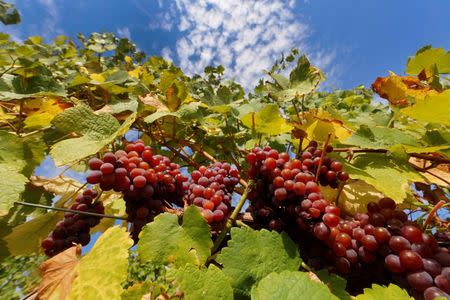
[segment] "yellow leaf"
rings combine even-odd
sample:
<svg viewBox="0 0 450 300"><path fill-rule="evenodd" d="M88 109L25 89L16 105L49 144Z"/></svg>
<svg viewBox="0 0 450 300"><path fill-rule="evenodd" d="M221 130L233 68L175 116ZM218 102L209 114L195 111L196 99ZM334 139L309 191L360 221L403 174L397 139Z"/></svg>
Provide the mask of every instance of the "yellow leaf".
<svg viewBox="0 0 450 300"><path fill-rule="evenodd" d="M428 95L436 95L440 93L427 84L421 81L417 77L411 76L399 76L392 72L391 72L388 77L378 77L372 85L372 87L376 93L377 93L383 98L388 100L391 105L405 105L409 104L408 98L412 97L418 100L424 99Z"/></svg>
<svg viewBox="0 0 450 300"><path fill-rule="evenodd" d="M138 67L133 70L129 71L128 70L128 74L132 77L137 78L139 78L139 77L142 72L142 67Z"/></svg>
<svg viewBox="0 0 450 300"><path fill-rule="evenodd" d="M309 140L324 141L326 140L329 133L332 133L331 141L336 140L343 140L347 138L352 134L352 130L346 126L341 120L335 119L329 114L323 111L319 110L320 111L311 111L304 114L306 121L301 125L296 127L304 130L307 134L307 137Z"/></svg>
<svg viewBox="0 0 450 300"><path fill-rule="evenodd" d="M48 126L56 115L63 111L63 110L55 99L42 98L34 99L27 102L27 108L30 109L37 106L38 110L34 111L30 111L24 121L25 128L39 127L43 127Z"/></svg>
<svg viewBox="0 0 450 300"><path fill-rule="evenodd" d="M97 83L103 83L105 82L105 78L102 74L98 74L94 73L89 75L92 80L99 82Z"/></svg>
<svg viewBox="0 0 450 300"><path fill-rule="evenodd" d="M125 56L124 59L128 64L131 64L132 62L132 58L129 56Z"/></svg>
<svg viewBox="0 0 450 300"><path fill-rule="evenodd" d="M43 262L40 268L42 279L37 292L37 299L43 300L48 299L55 299L64 300L69 292L73 281L76 275L75 268L79 260L78 258L81 253L81 246L77 245L70 248Z"/></svg>
<svg viewBox="0 0 450 300"><path fill-rule="evenodd" d="M5 113L3 109L0 106L0 124L7 122L9 120L15 119L15 117L11 115Z"/></svg>
<svg viewBox="0 0 450 300"><path fill-rule="evenodd" d="M77 276L73 283L68 299L91 299L102 300L119 299L123 291L121 284L127 277L128 257L129 255L128 250L133 244L128 232L124 228L118 227L112 227L100 236L93 247L80 261L76 268Z"/></svg>

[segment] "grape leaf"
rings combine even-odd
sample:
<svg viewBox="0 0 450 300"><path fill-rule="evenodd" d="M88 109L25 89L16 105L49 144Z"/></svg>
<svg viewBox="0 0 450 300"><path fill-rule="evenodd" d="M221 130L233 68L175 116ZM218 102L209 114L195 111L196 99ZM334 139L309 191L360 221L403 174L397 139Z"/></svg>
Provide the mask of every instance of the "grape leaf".
<svg viewBox="0 0 450 300"><path fill-rule="evenodd" d="M73 280L75 279L76 273L75 269L79 261L79 257L81 253L81 246L74 246L43 262L39 269L41 273L42 279L39 285L37 293L38 299L66 299L71 287Z"/></svg>
<svg viewBox="0 0 450 300"><path fill-rule="evenodd" d="M114 117L108 114L95 115L93 111L85 105L77 105L79 106L67 109L62 113L55 117L52 123L59 129L64 132L69 133L74 132L83 136L75 138L63 140L52 146L50 153L54 159L57 166L67 164L89 156L98 152L104 147L113 141L117 137L122 135L130 128L136 117L136 113L132 114L120 125Z"/></svg>
<svg viewBox="0 0 450 300"><path fill-rule="evenodd" d="M382 148L380 149L387 148L400 144L416 147L419 147L420 145L417 141L417 137L409 134L401 130L394 128L382 127L374 126L360 125L360 128L352 134L349 138L345 139L342 143L355 146L358 146L362 148L371 148L373 149Z"/></svg>
<svg viewBox="0 0 450 300"><path fill-rule="evenodd" d="M0 164L9 165L8 170L16 170L16 172L24 174L27 177L31 175L35 167L40 164L45 155L45 152L47 147L42 139L43 137L42 133L36 133L21 137L9 132L0 129L0 139L3 143L0 143Z"/></svg>
<svg viewBox="0 0 450 300"><path fill-rule="evenodd" d="M121 284L127 277L127 273L129 250L133 243L128 233L125 228L117 227L112 227L100 236L93 247L79 262L76 268L77 276L72 285L68 299L119 299L123 291Z"/></svg>
<svg viewBox="0 0 450 300"><path fill-rule="evenodd" d="M271 273L262 279L255 285L251 288L251 300L276 300L283 299L290 300L305 299L318 300L329 299L338 300L339 298L332 294L326 285L312 280L305 272L291 271L284 271L280 273Z"/></svg>
<svg viewBox="0 0 450 300"><path fill-rule="evenodd" d="M412 300L413 298L409 296L407 292L396 285L392 284L388 286L381 286L373 283L372 288L365 288L364 293L356 296L354 300L376 300L380 299L389 300Z"/></svg>
<svg viewBox="0 0 450 300"><path fill-rule="evenodd" d="M121 296L121 300L127 300L146 299L143 296L149 293L150 289L152 286L152 282L150 281L146 281L142 283L136 283L132 286L123 291L122 295Z"/></svg>
<svg viewBox="0 0 450 300"><path fill-rule="evenodd" d="M54 97L62 97L66 96L66 92L63 86L50 76L44 75L39 75L28 78L26 78L26 83L25 87L21 82L25 79L20 76L16 76L9 74L4 74L0 79L0 101L7 101L27 98L47 96Z"/></svg>
<svg viewBox="0 0 450 300"><path fill-rule="evenodd" d="M333 202L336 198L339 193L338 203L340 208L348 214L353 215L358 212L363 213L367 212L366 205L370 202L378 202L381 197L382 199L384 195L377 190L373 186L362 180L349 179L346 183L343 188L340 194L337 189L330 188L329 186L321 186L321 192L327 200Z"/></svg>
<svg viewBox="0 0 450 300"><path fill-rule="evenodd" d="M230 281L219 268L211 264L207 269L205 268L199 269L193 265L187 264L184 268L178 269L176 273L176 278L180 285L185 297L187 300L202 299L233 299L233 290L231 286Z"/></svg>
<svg viewBox="0 0 450 300"><path fill-rule="evenodd" d="M138 244L138 254L141 262L153 262L157 264L165 264L172 263L177 266L183 266L187 263L191 263L195 265L203 265L210 254L212 243L210 233L207 223L201 215L197 207L191 206L185 209L182 227L178 223L178 216L167 213L161 214L155 217L154 221L146 225L141 232Z"/></svg>
<svg viewBox="0 0 450 300"><path fill-rule="evenodd" d="M163 117L168 116L173 116L182 119L187 117L187 118L191 115L195 115L197 119L198 117L202 115L198 112L200 107L205 107L204 103L198 102L189 102L191 103L184 104L179 107L177 111L171 111L166 108L167 107L160 108L155 112L146 117L144 120L147 123L152 123L157 120Z"/></svg>
<svg viewBox="0 0 450 300"><path fill-rule="evenodd" d="M25 189L25 184L29 181L26 177L20 173L18 171L14 165L8 164L0 163L0 178L2 178L0 181L0 190L2 191L0 194L0 217L7 215L9 211L14 204L14 201L19 200L20 195Z"/></svg>
<svg viewBox="0 0 450 300"><path fill-rule="evenodd" d="M437 95L438 91L435 90L430 86L423 84L417 77L407 76L402 77L395 74L391 72L388 77L378 77L374 83L372 84L372 88L383 98L388 100L391 105L404 105L411 102L407 99L411 97L416 99L417 101L423 99L428 95Z"/></svg>
<svg viewBox="0 0 450 300"><path fill-rule="evenodd" d="M450 90L446 90L440 94L434 95L430 95L412 105L401 110L403 114L419 121L427 122L432 123L437 123L445 125L450 126Z"/></svg>
<svg viewBox="0 0 450 300"><path fill-rule="evenodd" d="M39 105L39 110L29 113L28 114L24 121L25 128L34 128L45 127L49 125L55 116L63 111L63 110L54 99L37 98L28 101L25 103L31 102L35 102L35 105Z"/></svg>
<svg viewBox="0 0 450 300"><path fill-rule="evenodd" d="M241 117L241 120L244 125L249 128L254 128L256 132L271 135L276 135L287 132L291 131L293 127L287 123L285 119L281 117L280 112L277 105L273 104L267 104L263 109L258 112L254 113L250 113Z"/></svg>
<svg viewBox="0 0 450 300"><path fill-rule="evenodd" d="M331 141L336 140L342 140L347 138L351 135L351 131L341 120L335 119L328 113L324 111L320 110L313 112L309 112L302 114L303 119L299 128L303 129L307 134L309 139L312 139L318 141L325 141L330 133L332 134ZM294 120L297 119L298 120L297 116L291 116Z"/></svg>
<svg viewBox="0 0 450 300"><path fill-rule="evenodd" d="M423 70L430 70L435 64L439 73L450 73L450 52L446 51L442 48L433 48L430 46L425 46L417 51L417 53L413 56L408 58L406 69L406 73L413 75L419 74Z"/></svg>
<svg viewBox="0 0 450 300"><path fill-rule="evenodd" d="M369 153L365 154L360 154L355 156L351 164L345 162L345 167L348 173L351 174L351 178L363 180L374 187L385 195L394 199L397 203L401 203L407 196L407 194L410 190L410 185L412 181L421 181L424 179L405 161L396 159L387 155L374 154Z"/></svg>
<svg viewBox="0 0 450 300"><path fill-rule="evenodd" d="M269 83L267 85L268 90L273 96L273 97L279 101L290 101L296 99L298 100L302 96L313 92L316 87L324 78L324 77L320 70L311 65L305 55L302 55L298 60L295 68L290 72L289 84L287 84L286 79L278 75L271 75L277 84L277 85Z"/></svg>
<svg viewBox="0 0 450 300"><path fill-rule="evenodd" d="M0 21L5 25L17 24L21 22L21 18L19 13L14 4L7 3L3 1L0 1Z"/></svg>
<svg viewBox="0 0 450 300"><path fill-rule="evenodd" d="M316 273L316 274L328 287L333 294L337 297L342 300L348 300L352 299L352 298L349 293L345 290L347 284L345 279L335 274L330 273L326 270L321 270L317 272Z"/></svg>
<svg viewBox="0 0 450 300"><path fill-rule="evenodd" d="M13 228L11 233L4 237L3 239L6 243L6 247L11 255L25 255L40 251L40 243L44 236L45 237L54 229L57 222L62 219L64 213L60 212L50 212L39 216L27 222Z"/></svg>
<svg viewBox="0 0 450 300"><path fill-rule="evenodd" d="M263 230L259 231L237 228L231 228L231 239L228 243L228 246L222 249L221 253L217 256L217 261L223 265L223 272L231 279L233 288L235 289L235 296L249 296L250 287L271 272L278 272L286 270L298 270L301 262L297 247L293 241L284 233L280 234L274 231Z"/></svg>

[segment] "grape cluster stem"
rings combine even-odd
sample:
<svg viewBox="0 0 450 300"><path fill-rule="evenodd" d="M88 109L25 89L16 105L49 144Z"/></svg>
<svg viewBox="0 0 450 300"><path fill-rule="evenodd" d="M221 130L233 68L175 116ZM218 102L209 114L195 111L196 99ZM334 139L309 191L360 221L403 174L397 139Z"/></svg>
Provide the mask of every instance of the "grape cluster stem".
<svg viewBox="0 0 450 300"><path fill-rule="evenodd" d="M215 241L211 253L215 253L220 247L223 241L230 230L235 223L239 213L241 210L247 199L248 194L251 190L253 186L253 182L254 181L250 180L240 199L229 218L228 219L225 226Z"/></svg>

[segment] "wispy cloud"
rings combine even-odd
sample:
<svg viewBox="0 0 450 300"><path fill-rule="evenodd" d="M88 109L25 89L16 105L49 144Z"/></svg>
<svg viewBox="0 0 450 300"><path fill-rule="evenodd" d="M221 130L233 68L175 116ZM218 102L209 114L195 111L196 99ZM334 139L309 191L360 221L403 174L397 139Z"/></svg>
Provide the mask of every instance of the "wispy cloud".
<svg viewBox="0 0 450 300"><path fill-rule="evenodd" d="M60 18L60 13L58 9L54 0L37 0L44 8L48 16L42 17L42 22L40 26L44 36L48 38L55 35L64 34L64 32L61 28L57 26L57 24Z"/></svg>
<svg viewBox="0 0 450 300"><path fill-rule="evenodd" d="M252 86L263 74L263 70L269 68L274 61L282 52L286 52L295 46L303 51L307 49L306 39L309 31L306 23L298 19L293 12L295 4L293 1L272 0L250 0L246 1L234 0L223 1L217 0L200 1L182 0L176 0L176 7L179 13L178 29L183 34L176 44L176 56L182 68L189 73L201 73L206 66L213 64L222 64L227 70L227 76L235 78L247 87Z"/></svg>
<svg viewBox="0 0 450 300"><path fill-rule="evenodd" d="M202 73L206 66L222 64L226 69L226 76L236 79L246 87L251 88L263 74L263 70L270 68L275 59L279 58L282 52L287 53L293 48L297 48L302 52L308 53L312 63L326 71L328 77L334 77L339 71L334 62L337 55L335 51L327 52L308 43L308 38L311 31L306 21L301 18L296 10L296 0L249 0L245 1L237 0L205 0L201 1L187 0L177 0L169 4L159 0L160 12L154 15L150 24L150 29L178 30L181 34L176 43L175 47L170 48L164 47L163 56L175 59L187 73Z"/></svg>
<svg viewBox="0 0 450 300"><path fill-rule="evenodd" d="M119 37L128 38L126 39L131 39L131 34L129 28L125 26L126 27L123 27L117 28L117 33Z"/></svg>

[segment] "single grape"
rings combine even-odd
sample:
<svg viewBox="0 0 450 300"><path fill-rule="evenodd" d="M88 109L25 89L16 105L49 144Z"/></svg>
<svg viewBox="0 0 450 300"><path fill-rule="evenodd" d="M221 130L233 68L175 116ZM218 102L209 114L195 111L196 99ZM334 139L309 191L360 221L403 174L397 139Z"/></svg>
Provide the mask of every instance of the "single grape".
<svg viewBox="0 0 450 300"><path fill-rule="evenodd" d="M423 295L424 295L424 300L433 300L440 297L447 298L447 299L450 298L450 296L446 293L438 288L433 286L426 289Z"/></svg>
<svg viewBox="0 0 450 300"><path fill-rule="evenodd" d="M422 269L423 267L422 257L417 253L413 251L409 250L402 250L399 255L401 264L406 269L412 271L416 271Z"/></svg>
<svg viewBox="0 0 450 300"><path fill-rule="evenodd" d="M443 275L437 275L434 279L435 285L443 291L447 293L450 293L450 279L447 277Z"/></svg>
<svg viewBox="0 0 450 300"><path fill-rule="evenodd" d="M405 269L401 264L399 256L392 254L390 254L385 257L385 264L388 269L392 272L397 273L401 273L405 271Z"/></svg>
<svg viewBox="0 0 450 300"><path fill-rule="evenodd" d="M314 231L315 238L316 237L320 240L324 240L328 239L330 232L329 228L322 222L321 222L316 225L315 226L313 231Z"/></svg>
<svg viewBox="0 0 450 300"><path fill-rule="evenodd" d="M419 243L423 242L422 233L422 231L418 228L414 226L408 225L401 227L401 235L407 239L412 243Z"/></svg>
<svg viewBox="0 0 450 300"><path fill-rule="evenodd" d="M436 260L427 258L423 258L422 261L424 270L428 272L430 275L434 277L440 274L441 274L442 268L441 266Z"/></svg>
<svg viewBox="0 0 450 300"><path fill-rule="evenodd" d="M424 271L419 271L417 272L409 273L407 276L407 280L409 285L413 288L418 291L423 291L432 286L433 286L433 279L430 274Z"/></svg>
<svg viewBox="0 0 450 300"><path fill-rule="evenodd" d="M411 245L409 241L403 237L401 236L392 236L390 240L389 241L389 245L392 250L396 253L399 253L404 250L408 250L411 249Z"/></svg>

